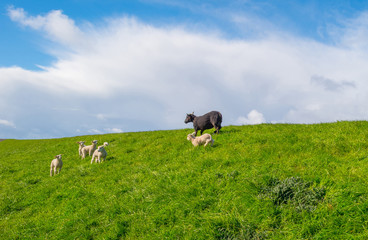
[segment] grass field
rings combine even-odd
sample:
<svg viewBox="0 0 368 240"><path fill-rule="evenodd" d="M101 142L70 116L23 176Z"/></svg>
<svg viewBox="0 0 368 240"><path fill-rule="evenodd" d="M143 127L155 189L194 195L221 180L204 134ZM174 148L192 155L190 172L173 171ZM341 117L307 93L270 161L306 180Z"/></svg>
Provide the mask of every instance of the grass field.
<svg viewBox="0 0 368 240"><path fill-rule="evenodd" d="M192 129L99 135L45 140L7 140L0 142L0 239L368 239L368 166L368 121L357 121L307 125L285 124L266 124L247 126L224 126L219 135L213 135L215 142L213 148L193 147L185 137ZM100 164L90 164L90 157L83 161L79 158L77 140L89 142L96 139L101 143L109 141L107 161ZM50 163L56 154L63 154L63 168L60 174L54 177L49 177Z"/></svg>

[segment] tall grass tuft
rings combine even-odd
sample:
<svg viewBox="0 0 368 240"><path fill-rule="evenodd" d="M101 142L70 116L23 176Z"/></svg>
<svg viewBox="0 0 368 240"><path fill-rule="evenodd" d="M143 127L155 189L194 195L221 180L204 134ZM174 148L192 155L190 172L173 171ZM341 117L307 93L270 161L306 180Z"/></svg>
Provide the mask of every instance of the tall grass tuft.
<svg viewBox="0 0 368 240"><path fill-rule="evenodd" d="M312 182L306 182L299 177L290 177L281 181L277 179L271 178L267 181L266 185L260 188L260 196L264 198L269 198L275 205L279 206L283 204L290 204L294 206L297 210L306 210L311 211L316 210L317 204L321 203L323 199L326 194L326 189L323 187L320 188L316 187L312 187Z"/></svg>

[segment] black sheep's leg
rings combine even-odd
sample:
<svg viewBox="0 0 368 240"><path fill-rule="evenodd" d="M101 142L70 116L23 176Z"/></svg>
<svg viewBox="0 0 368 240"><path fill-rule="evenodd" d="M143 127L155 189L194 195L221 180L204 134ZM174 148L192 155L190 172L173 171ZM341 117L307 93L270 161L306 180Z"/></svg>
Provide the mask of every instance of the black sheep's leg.
<svg viewBox="0 0 368 240"><path fill-rule="evenodd" d="M204 130L201 130L201 135L202 135Z"/></svg>
<svg viewBox="0 0 368 240"><path fill-rule="evenodd" d="M212 132L218 134L218 129L219 131L218 126L214 125L213 125L215 129L215 130L216 131Z"/></svg>
<svg viewBox="0 0 368 240"><path fill-rule="evenodd" d="M217 127L217 134L218 134L220 129L222 128L221 125Z"/></svg>

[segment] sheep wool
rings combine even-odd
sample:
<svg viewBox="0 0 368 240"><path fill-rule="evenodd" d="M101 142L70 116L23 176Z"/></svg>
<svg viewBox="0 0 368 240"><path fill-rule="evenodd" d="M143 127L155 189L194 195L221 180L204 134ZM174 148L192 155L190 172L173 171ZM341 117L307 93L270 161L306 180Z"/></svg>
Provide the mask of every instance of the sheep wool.
<svg viewBox="0 0 368 240"><path fill-rule="evenodd" d="M98 140L94 140L93 142L92 140L92 145L90 145L83 147L81 151L82 151L82 159L86 159L85 158L87 155L88 153L90 157L96 149L97 141Z"/></svg>
<svg viewBox="0 0 368 240"><path fill-rule="evenodd" d="M92 157L91 164L93 163L96 158L96 162L100 163L101 162L101 158L103 159L102 161L105 161L107 154L106 150L105 150L104 146L107 146L104 144L103 146L99 146L94 152Z"/></svg>
<svg viewBox="0 0 368 240"><path fill-rule="evenodd" d="M211 135L207 133L202 135L198 137L197 138L194 134L196 133L192 133L187 135L187 140L191 141L194 147L195 146L202 145L207 146L209 142L210 144L211 142L211 146L213 146L214 140L213 140Z"/></svg>
<svg viewBox="0 0 368 240"><path fill-rule="evenodd" d="M62 154L60 154L55 156L55 159L52 160L50 167L50 176L53 176L52 171L54 171L54 175L58 174L58 172L59 174L63 165L62 158Z"/></svg>
<svg viewBox="0 0 368 240"><path fill-rule="evenodd" d="M82 148L85 147L85 142L84 141L81 141L77 142L79 145L79 150L78 148L79 156L82 156Z"/></svg>

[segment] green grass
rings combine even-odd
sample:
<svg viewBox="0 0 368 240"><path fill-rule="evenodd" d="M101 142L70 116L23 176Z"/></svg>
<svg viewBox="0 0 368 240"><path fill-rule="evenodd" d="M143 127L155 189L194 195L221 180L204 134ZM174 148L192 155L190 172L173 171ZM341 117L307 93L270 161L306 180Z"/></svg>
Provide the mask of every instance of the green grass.
<svg viewBox="0 0 368 240"><path fill-rule="evenodd" d="M0 239L368 239L368 213L368 121L306 125L286 124L266 124L250 126L224 126L219 135L214 135L215 145L211 148L193 147L186 137L193 129L98 135L46 140L7 140L0 143ZM101 143L109 141L107 161L100 164L90 164L90 157L84 160L79 159L77 140L89 142L96 139ZM63 168L60 174L54 177L49 176L50 161L58 154L63 154Z"/></svg>

